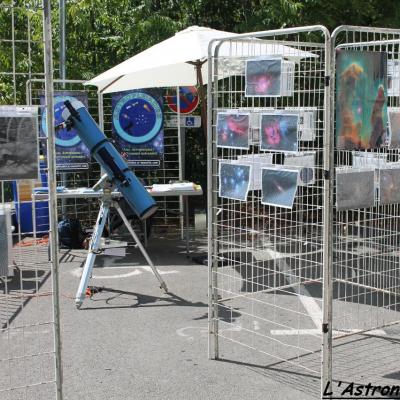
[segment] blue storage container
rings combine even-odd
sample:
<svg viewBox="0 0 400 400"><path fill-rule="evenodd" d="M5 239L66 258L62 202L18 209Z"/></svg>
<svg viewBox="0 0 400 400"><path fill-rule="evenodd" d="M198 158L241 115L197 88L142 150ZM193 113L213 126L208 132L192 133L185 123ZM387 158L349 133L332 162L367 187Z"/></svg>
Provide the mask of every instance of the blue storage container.
<svg viewBox="0 0 400 400"><path fill-rule="evenodd" d="M21 193L19 196L17 182L13 181L13 193L17 219L20 232L26 234L33 232L33 219L31 194L31 190L27 193ZM49 216L48 201L35 201L35 225L37 236L42 236L48 234L49 228ZM37 183L37 186L47 187L48 185L45 162L40 162L40 182ZM23 184L20 181L20 189Z"/></svg>

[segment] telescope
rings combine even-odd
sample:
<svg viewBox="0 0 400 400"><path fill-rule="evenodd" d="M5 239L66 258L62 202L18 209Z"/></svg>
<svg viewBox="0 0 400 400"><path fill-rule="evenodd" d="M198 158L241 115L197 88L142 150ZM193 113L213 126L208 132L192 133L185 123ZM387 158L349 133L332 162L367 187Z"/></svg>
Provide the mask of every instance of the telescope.
<svg viewBox="0 0 400 400"><path fill-rule="evenodd" d="M156 202L132 171L113 145L100 129L83 104L78 100L71 102L67 100L64 103L66 107L63 111L62 115L64 122L56 127L56 129L66 128L68 130L74 127L77 131L82 141L88 148L93 156L106 172L92 189L95 190L103 188L100 209L89 246L88 252L75 300L76 308L80 308L85 297L89 281L96 257L101 251L101 238L111 206L115 208L153 272L164 291L168 291L167 287L125 215L118 202L113 200L112 188L116 186L136 215L143 220L154 214L157 209Z"/></svg>
<svg viewBox="0 0 400 400"><path fill-rule="evenodd" d="M83 104L83 103L77 100L72 102L68 100L64 102L66 107L63 112L62 116L65 122L61 125L69 130L72 126L77 130L81 139L90 151L91 154L102 167L105 171L110 181L114 183L132 209L139 218L143 220L153 215L157 209L157 205L153 198L135 175L130 169L126 162L110 141L100 129Z"/></svg>

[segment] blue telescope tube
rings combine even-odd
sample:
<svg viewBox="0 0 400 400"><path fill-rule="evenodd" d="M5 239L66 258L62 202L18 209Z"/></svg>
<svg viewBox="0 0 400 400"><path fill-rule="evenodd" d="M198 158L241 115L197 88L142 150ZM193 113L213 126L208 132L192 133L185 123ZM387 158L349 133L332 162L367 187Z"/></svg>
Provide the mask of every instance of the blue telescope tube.
<svg viewBox="0 0 400 400"><path fill-rule="evenodd" d="M147 191L140 181L130 169L122 157L100 129L83 104L79 101L65 102L66 107L61 115L67 124L76 128L81 139L90 151L92 156L97 160L106 172L108 176L115 184L133 210L140 219L145 219L154 214L157 209L157 205L153 198Z"/></svg>

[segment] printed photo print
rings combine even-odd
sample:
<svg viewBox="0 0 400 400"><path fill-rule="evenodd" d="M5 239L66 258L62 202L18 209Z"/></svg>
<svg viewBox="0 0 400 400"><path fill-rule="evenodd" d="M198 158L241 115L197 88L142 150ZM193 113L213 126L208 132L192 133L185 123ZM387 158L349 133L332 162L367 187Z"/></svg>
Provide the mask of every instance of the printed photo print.
<svg viewBox="0 0 400 400"><path fill-rule="evenodd" d="M250 97L274 97L281 96L282 65L282 59L278 58L269 58L267 59L261 59L247 60L245 72L245 96Z"/></svg>
<svg viewBox="0 0 400 400"><path fill-rule="evenodd" d="M261 150L267 150L287 152L296 152L298 149L298 122L299 116L296 114L284 114L267 113L261 114L260 141L260 146Z"/></svg>
<svg viewBox="0 0 400 400"><path fill-rule="evenodd" d="M295 170L271 168L262 168L262 198L261 202L262 204L275 206L292 209L295 197L297 191L299 170Z"/></svg>
<svg viewBox="0 0 400 400"><path fill-rule="evenodd" d="M233 164L220 162L219 167L219 196L223 198L233 199L235 200L246 201L249 189L249 185L251 173L251 165Z"/></svg>
<svg viewBox="0 0 400 400"><path fill-rule="evenodd" d="M374 169L361 171L360 170L356 171L349 169L345 170L336 170L336 205L338 210L344 210L366 208L374 206L375 194L375 173Z"/></svg>
<svg viewBox="0 0 400 400"><path fill-rule="evenodd" d="M228 148L249 149L249 139L250 117L250 113L235 113L221 112L217 114L217 147Z"/></svg>
<svg viewBox="0 0 400 400"><path fill-rule="evenodd" d="M393 109L392 107L392 109L388 109L389 127L389 148L391 148L395 149L400 148L400 108Z"/></svg>
<svg viewBox="0 0 400 400"><path fill-rule="evenodd" d="M38 113L37 108L27 107L25 111L20 107L1 106L0 109L0 180L38 179L39 170L38 131Z"/></svg>
<svg viewBox="0 0 400 400"><path fill-rule="evenodd" d="M291 154L285 155L284 165L294 167L299 170L299 185L304 186L310 185L315 183L315 164L316 152L306 152L308 153Z"/></svg>
<svg viewBox="0 0 400 400"><path fill-rule="evenodd" d="M389 168L385 169L380 169L379 171L380 179L379 177L380 197L380 204L393 204L400 203L400 168Z"/></svg>
<svg viewBox="0 0 400 400"><path fill-rule="evenodd" d="M386 144L387 126L387 54L383 52L373 52L339 49L337 53L336 86L336 137L338 149L345 150L369 149L380 148Z"/></svg>

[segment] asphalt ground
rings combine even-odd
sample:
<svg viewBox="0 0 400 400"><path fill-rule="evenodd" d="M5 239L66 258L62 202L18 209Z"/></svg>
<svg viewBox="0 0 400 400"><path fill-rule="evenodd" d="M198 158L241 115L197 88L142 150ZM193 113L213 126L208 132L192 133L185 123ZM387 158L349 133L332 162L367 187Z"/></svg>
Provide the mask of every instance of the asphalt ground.
<svg viewBox="0 0 400 400"><path fill-rule="evenodd" d="M220 340L220 361L208 360L207 290L208 284L208 267L195 263L185 255L185 242L164 238L150 240L148 251L169 289L169 293L165 294L136 248L129 248L126 257L99 256L90 283L102 290L85 300L80 310L76 309L74 299L86 253L80 250L61 251L61 317L64 383L64 398L68 400L95 399L227 399L231 400L250 399L317 399L320 395L320 382L317 374L267 357L250 349L228 341ZM23 272L24 288L44 295L17 304L14 310L9 303L6 314L1 316L15 329L2 336L0 354L11 354L13 358L30 352L41 355L23 363L13 360L3 372L0 379L0 385L22 386L52 380L53 363L52 350L51 299L47 294L52 287L45 267L40 273ZM385 329L385 335L355 335L335 341L334 355L334 381L395 385L399 383L400 327L396 325ZM52 399L53 389L52 385L41 385L40 389L18 390L5 393L4 400L35 399ZM304 364L315 370L319 370L321 353L317 351L304 357ZM191 241L192 256L206 253L205 236ZM235 316L235 324L246 324L240 303ZM282 299L288 308L297 297L288 295ZM37 320L43 322L39 327L23 328L18 327L34 325ZM242 331L233 330L232 335L243 335ZM283 357L290 358L291 354L282 350ZM307 338L315 341L318 349L319 339ZM314 296L320 296L320 289Z"/></svg>

